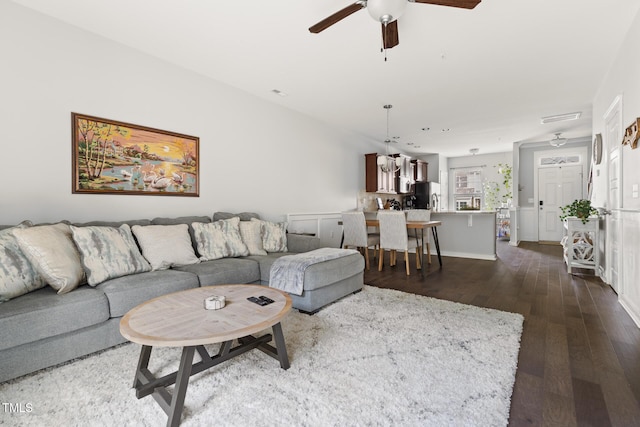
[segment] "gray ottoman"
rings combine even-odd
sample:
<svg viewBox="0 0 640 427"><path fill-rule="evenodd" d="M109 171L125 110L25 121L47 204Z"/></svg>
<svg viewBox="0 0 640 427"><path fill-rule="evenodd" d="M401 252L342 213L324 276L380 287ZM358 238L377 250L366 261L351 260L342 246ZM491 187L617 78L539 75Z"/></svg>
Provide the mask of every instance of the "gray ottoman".
<svg viewBox="0 0 640 427"><path fill-rule="evenodd" d="M312 315L324 306L350 294L360 291L363 287L364 269L364 257L357 252L346 256L314 264L307 268L304 275L304 292L300 295L290 294L294 308ZM276 259L291 253L274 253L267 256L256 257L257 261L259 257L262 284L268 285L271 266Z"/></svg>

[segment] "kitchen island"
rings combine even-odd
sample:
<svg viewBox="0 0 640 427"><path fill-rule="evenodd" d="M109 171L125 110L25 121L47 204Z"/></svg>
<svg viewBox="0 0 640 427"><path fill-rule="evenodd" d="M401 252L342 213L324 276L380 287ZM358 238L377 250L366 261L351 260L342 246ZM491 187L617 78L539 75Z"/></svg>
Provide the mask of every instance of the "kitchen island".
<svg viewBox="0 0 640 427"><path fill-rule="evenodd" d="M431 213L431 220L441 221L442 225L438 227L439 242L442 255L454 257L490 260L496 260L496 211L439 211Z"/></svg>
<svg viewBox="0 0 640 427"><path fill-rule="evenodd" d="M478 211L432 211L430 220L442 222L437 228L441 255L444 256L490 260L496 260L496 211ZM365 219L375 219L378 211L365 211ZM431 252L436 253L432 234L428 232Z"/></svg>

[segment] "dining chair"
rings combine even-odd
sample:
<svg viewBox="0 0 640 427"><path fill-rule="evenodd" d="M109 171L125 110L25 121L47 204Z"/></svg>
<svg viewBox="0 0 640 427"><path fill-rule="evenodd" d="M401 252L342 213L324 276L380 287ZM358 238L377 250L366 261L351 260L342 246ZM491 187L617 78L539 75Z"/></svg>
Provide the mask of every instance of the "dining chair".
<svg viewBox="0 0 640 427"><path fill-rule="evenodd" d="M343 248L354 247L359 250L364 251L366 268L368 270L370 269L369 252L369 247L374 247L374 257L377 252L380 244L380 234L368 233L364 213L360 211L354 211L352 212L342 212L343 234L344 232Z"/></svg>
<svg viewBox="0 0 640 427"><path fill-rule="evenodd" d="M390 266L396 265L397 251L404 251L404 255L406 268L406 274L410 276L409 261L409 249L416 249L416 265L417 269L421 269L420 258L420 254L422 248L415 239L409 239L407 232L405 213L400 211L379 211L378 214L380 237L379 264L378 269L382 271L384 255L385 250L390 251Z"/></svg>
<svg viewBox="0 0 640 427"><path fill-rule="evenodd" d="M407 211L406 217L407 221L430 221L431 209L413 209ZM408 229L409 238L415 239L420 237L419 233L424 230L419 231L418 229ZM428 264L431 264L431 256L430 245L428 241L428 232L426 238L426 244L424 241L423 243L426 247Z"/></svg>

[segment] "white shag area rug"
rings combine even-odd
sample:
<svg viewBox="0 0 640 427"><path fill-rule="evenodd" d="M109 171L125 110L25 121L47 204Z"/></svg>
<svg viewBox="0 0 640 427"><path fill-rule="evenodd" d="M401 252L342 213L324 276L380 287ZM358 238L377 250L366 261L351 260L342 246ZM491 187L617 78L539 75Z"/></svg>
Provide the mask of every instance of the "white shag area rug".
<svg viewBox="0 0 640 427"><path fill-rule="evenodd" d="M352 426L367 425L426 426L507 426L523 321L522 315L475 307L396 291L365 286L362 292L347 297L310 316L293 311L282 321L291 367L283 371L276 360L255 349L192 377L188 387L182 419L182 426ZM138 400L131 386L140 346L129 343L56 367L47 369L0 385L0 401L21 405L22 412L0 410L0 424L15 426L158 426L166 425L167 417L151 396ZM177 369L181 348L153 348L150 371L166 373ZM207 349L217 353L217 344Z"/></svg>

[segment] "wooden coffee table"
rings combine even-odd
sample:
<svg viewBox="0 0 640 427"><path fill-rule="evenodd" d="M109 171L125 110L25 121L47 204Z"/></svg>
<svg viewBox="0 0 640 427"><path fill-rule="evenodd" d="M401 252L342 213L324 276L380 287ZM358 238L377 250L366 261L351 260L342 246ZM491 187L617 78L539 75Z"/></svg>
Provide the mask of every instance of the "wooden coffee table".
<svg viewBox="0 0 640 427"><path fill-rule="evenodd" d="M151 394L168 416L167 426L179 426L187 388L189 377L252 349L256 348L279 360L281 368L286 370L290 367L280 320L291 310L292 302L288 294L280 290L259 285L221 285L198 288L174 293L153 299L134 308L121 319L120 332L125 338L142 346L133 384L138 400ZM179 368L176 372L157 378L148 369L151 352L154 346L183 347ZM226 306L218 310L206 310L204 300L212 295L225 296ZM275 302L261 306L246 299L253 296L266 296ZM211 357L203 345L222 342L217 354ZM270 327L274 333L256 337L252 335ZM196 350L203 360L193 365L193 358ZM173 395L165 388L175 383ZM268 343L274 338L275 348ZM234 340L239 342L233 347Z"/></svg>

